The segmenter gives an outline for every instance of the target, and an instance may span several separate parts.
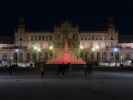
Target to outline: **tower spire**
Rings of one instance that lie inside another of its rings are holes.
[[[107,30],[110,32],[114,32],[115,30],[115,18],[116,17],[112,16],[108,18],[107,21]]]
[[[25,22],[23,17],[21,17],[20,19],[19,17],[17,28],[17,32],[25,32]]]

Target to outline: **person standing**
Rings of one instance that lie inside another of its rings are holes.
[[[60,73],[63,77],[65,73],[66,65],[64,64],[59,64],[57,70],[57,74],[59,77]]]
[[[63,64],[62,67],[62,76],[64,76],[67,69],[67,64]]]
[[[56,73],[57,77],[60,73],[61,71],[61,66],[62,65],[58,64],[57,69],[57,75]]]
[[[15,66],[15,64],[13,64],[9,66],[9,75],[12,75],[13,71],[13,69]]]
[[[44,69],[45,68],[41,67],[41,79],[43,79],[44,75]]]
[[[92,64],[89,62],[88,61],[86,65],[84,65],[84,73],[86,79],[89,73],[90,75],[92,72]]]
[[[45,72],[46,68],[45,62],[44,65],[42,62],[40,66],[41,75],[41,79],[45,78],[44,77]]]

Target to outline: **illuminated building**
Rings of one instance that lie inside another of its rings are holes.
[[[55,39],[60,40],[62,36],[63,35],[59,34],[58,35],[59,31],[63,30],[62,27],[63,25],[63,28],[67,27],[71,30],[70,39],[71,37],[73,41],[75,37],[76,35],[73,34],[77,33],[78,35],[76,38],[80,39],[79,40],[79,47],[86,51],[88,54],[86,55],[86,59],[91,59],[91,56],[93,56],[93,59],[96,60],[102,60],[100,61],[106,60],[107,55],[110,57],[111,53],[108,53],[107,50],[118,45],[118,34],[120,34],[116,31],[114,26],[112,25],[114,24],[110,24],[107,30],[91,32],[84,32],[80,31],[78,27],[74,27],[74,29],[71,24],[70,24],[66,22],[59,26],[61,27],[55,27],[54,31],[52,32],[28,32],[26,29],[26,27],[22,19],[21,24],[20,23],[17,27],[17,29],[15,33],[15,46],[20,48],[23,49],[21,53],[22,53],[20,57],[22,57],[24,62],[27,61],[33,61],[36,59],[41,60],[48,59],[52,56],[49,52],[49,49],[57,48],[59,47],[55,46],[55,42],[54,41]],[[108,58],[108,59],[112,59],[110,58]],[[37,51],[39,50],[40,52]],[[51,47],[52,46],[54,47]],[[34,49],[35,48],[37,49]]]

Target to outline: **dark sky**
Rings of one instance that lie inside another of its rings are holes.
[[[87,1],[81,0],[76,0],[72,1],[66,0],[59,1],[55,0],[41,0],[43,1],[35,0],[29,0],[25,1],[17,0],[5,0],[1,0],[0,3],[0,34],[3,35],[12,35],[13,37],[13,31],[14,31],[17,24],[17,22],[20,17],[24,17],[28,25],[30,30],[39,30],[37,31],[44,30],[52,30],[55,24],[61,23],[65,20],[67,20],[79,25],[80,29],[84,31],[85,30],[90,30],[95,26],[103,25],[106,18],[110,16],[115,16],[116,18],[117,28],[119,28],[121,34],[132,34],[133,32],[133,4],[132,0],[85,0]]]

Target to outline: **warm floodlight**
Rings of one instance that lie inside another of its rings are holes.
[[[92,52],[95,52],[96,50],[96,48],[92,48]]]
[[[98,45],[94,47],[96,48],[94,49],[97,49],[98,51],[99,47]]]
[[[85,48],[81,45],[80,44],[80,49],[83,50]]]
[[[40,52],[41,52],[41,48],[39,47],[34,45],[33,48],[35,51]]]
[[[54,47],[51,45],[49,48],[49,50],[53,50]]]

